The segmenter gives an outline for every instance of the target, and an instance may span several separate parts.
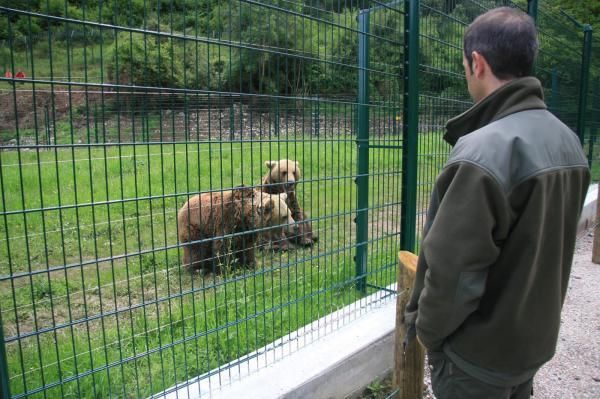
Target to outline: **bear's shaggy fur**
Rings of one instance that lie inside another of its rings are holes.
[[[275,194],[287,193],[286,203],[292,214],[292,218],[296,221],[295,232],[288,232],[287,240],[275,237],[272,239],[274,249],[285,250],[289,249],[289,242],[304,246],[311,246],[317,241],[318,237],[313,234],[310,222],[306,221],[307,216],[299,204],[295,190],[297,182],[302,178],[299,162],[293,160],[284,159],[277,161],[266,161],[265,165],[268,169],[267,173],[262,179],[262,188],[266,193]]]
[[[276,226],[288,224],[293,225],[294,221],[285,202],[287,195],[273,195],[247,187],[241,186],[228,191],[202,193],[190,198],[180,209],[178,213],[178,220],[179,242],[183,244],[183,264],[191,270],[200,270],[218,272],[219,264],[234,260],[243,265],[254,266],[255,262],[254,248],[258,233],[254,230],[272,226]],[[222,259],[227,255],[229,259]]]

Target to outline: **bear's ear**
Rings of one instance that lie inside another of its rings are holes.
[[[258,206],[258,212],[260,216],[264,216],[264,215],[272,213],[274,206],[275,206],[274,201],[272,198],[267,199],[264,203]]]
[[[282,193],[278,195],[281,197],[280,198],[284,201],[286,201],[288,196],[287,197],[287,193]]]
[[[268,169],[272,169],[276,166],[277,162],[278,161],[265,161],[265,165]]]

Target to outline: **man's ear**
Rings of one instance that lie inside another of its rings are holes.
[[[277,163],[277,161],[265,161],[265,165],[268,169],[272,169]]]
[[[482,78],[487,69],[489,69],[489,65],[485,59],[482,54],[481,54],[476,51],[472,51],[472,61],[471,65],[472,73],[478,78]]]

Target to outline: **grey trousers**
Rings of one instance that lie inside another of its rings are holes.
[[[519,385],[511,387],[501,387],[490,385],[475,378],[463,372],[442,352],[429,352],[428,356],[431,374],[431,378],[433,391],[437,399],[529,399],[532,394],[533,378]]]

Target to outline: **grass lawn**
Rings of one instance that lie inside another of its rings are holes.
[[[65,108],[51,127],[55,147],[0,151],[0,314],[6,342],[11,394],[36,398],[73,397],[145,397],[225,364],[360,298],[363,294],[356,289],[356,202],[357,144],[343,121],[353,118],[352,105],[323,102],[319,119],[337,122],[321,127],[329,136],[316,137],[294,132],[311,130],[303,120],[312,121],[315,103],[306,102],[292,113],[302,115],[300,126],[285,119],[282,136],[233,142],[209,141],[194,135],[199,141],[165,143],[162,138],[184,140],[171,112],[168,117],[162,108],[135,117],[136,127],[115,122],[115,116],[126,113],[111,96],[99,97],[68,93],[66,87],[55,85],[57,103]],[[298,249],[285,253],[257,250],[258,266],[253,270],[227,266],[222,275],[193,275],[180,267],[181,252],[177,240],[176,210],[192,195],[204,191],[258,184],[266,170],[264,161],[285,158],[299,160],[304,179],[297,189],[304,209],[308,212],[320,241],[312,248]],[[369,152],[369,180],[368,245],[366,265],[367,294],[396,280],[396,255],[399,249],[402,156],[399,149],[372,148]],[[101,71],[99,59],[107,60],[108,43],[66,49],[40,40],[30,53],[13,52],[14,68],[42,80],[90,82],[106,81],[106,63]],[[425,209],[430,188],[448,150],[437,133],[420,135],[417,208]],[[20,92],[13,105],[13,86],[6,82],[0,84],[9,112],[27,110],[18,136],[48,144],[51,114],[44,114],[42,93],[38,96],[37,131],[33,126],[31,99]],[[374,139],[371,144],[400,146],[400,135]],[[0,131],[0,141],[6,143],[18,137],[13,125]],[[17,85],[16,90],[34,89],[41,93],[51,85],[40,83]],[[260,118],[270,119],[255,111],[253,128],[262,129]],[[136,143],[141,125],[147,133],[143,143]],[[208,132],[220,130],[208,120]],[[208,115],[196,114],[196,123]],[[374,111],[373,118],[386,119]]]
[[[33,393],[32,397],[145,397],[212,369],[268,343],[362,296],[356,289],[355,255],[356,177],[357,154],[355,141],[350,135],[333,138],[296,137],[281,141],[212,142],[104,145],[0,152],[2,203],[0,223],[0,306],[8,357],[11,394]],[[282,158],[299,159],[304,177],[298,188],[301,202],[310,215],[320,240],[315,247],[282,253],[259,250],[256,270],[227,267],[223,275],[191,275],[180,266],[181,249],[177,247],[176,212],[192,193],[258,183],[265,170],[264,161]],[[399,249],[401,153],[398,149],[371,149],[370,157],[367,283],[383,287],[395,281],[396,254]],[[438,166],[429,156],[419,161],[425,176]],[[398,145],[398,141],[376,143]]]

